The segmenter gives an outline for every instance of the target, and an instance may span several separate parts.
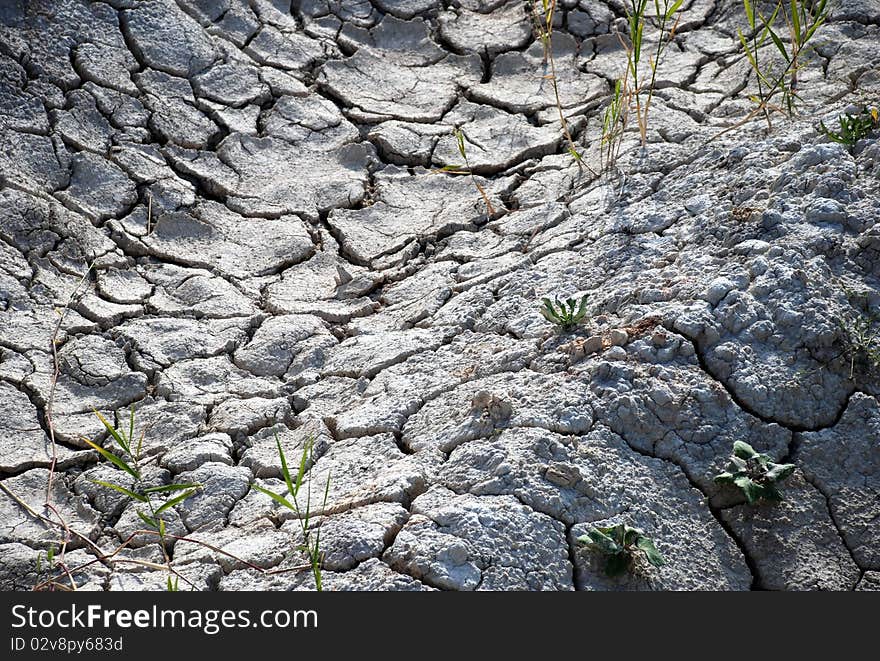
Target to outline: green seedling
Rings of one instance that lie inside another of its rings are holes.
[[[876,108],[864,108],[860,113],[853,115],[846,112],[838,117],[840,131],[835,131],[826,127],[824,123],[819,123],[821,131],[832,141],[845,145],[852,151],[858,141],[868,137],[880,127],[880,111]]]
[[[593,527],[589,529],[587,534],[580,537],[576,540],[590,550],[599,553],[606,558],[604,570],[607,576],[614,577],[621,575],[631,568],[636,553],[641,552],[652,566],[659,568],[665,564],[665,560],[656,548],[652,539],[647,536],[640,530],[624,524],[618,524],[610,527]]]
[[[657,31],[656,37],[657,42],[653,52],[648,54],[648,63],[650,74],[643,74],[641,69],[645,31],[645,27],[649,21],[649,0],[630,0],[626,9],[629,32],[629,43],[621,40],[627,54],[627,68],[625,80],[631,80],[631,94],[635,102],[635,109],[642,145],[646,146],[649,113],[655,90],[657,73],[666,48],[674,39],[680,18],[680,11],[684,0],[653,0],[654,14],[652,18]]]
[[[628,124],[630,99],[631,93],[627,86],[627,76],[616,80],[613,94],[603,113],[602,132],[600,142],[600,164],[603,171],[614,167],[621,151],[624,135]]]
[[[172,540],[183,541],[201,546],[211,553],[223,555],[257,572],[276,573],[299,571],[302,567],[279,570],[267,570],[206,541],[168,533],[163,515],[195,494],[203,485],[195,483],[150,486],[145,479],[141,469],[155,457],[142,457],[144,434],[135,439],[135,413],[133,408],[129,413],[127,426],[122,424],[122,417],[117,414],[118,426],[113,426],[101,413],[95,412],[112,440],[105,447],[86,438],[82,439],[122,475],[122,479],[105,481],[91,480],[95,484],[122,494],[137,506],[137,514],[148,528],[136,531],[113,550],[105,550],[92,540],[89,533],[78,531],[70,526],[59,516],[59,521],[53,520],[31,506],[1,482],[0,489],[37,520],[63,529],[66,534],[59,551],[52,544],[45,553],[39,552],[36,558],[36,572],[39,579],[33,591],[53,590],[72,591],[77,590],[75,575],[86,568],[102,563],[107,564],[124,549],[129,546],[135,535],[151,534],[157,537],[165,560],[165,567],[149,560],[130,557],[121,561],[151,569],[167,569],[165,586],[168,591],[179,591],[180,578],[192,589],[197,590],[198,586],[172,566],[167,542]],[[68,567],[65,561],[64,550],[67,540],[74,538],[81,540],[91,551],[90,558],[75,567]],[[45,507],[55,512],[55,506],[48,502]],[[42,579],[42,573],[48,569],[49,576]],[[319,557],[316,539],[314,556]],[[327,496],[325,491],[325,510]]]
[[[137,444],[133,446],[135,434],[135,412],[132,406],[128,421],[128,428],[113,426],[99,411],[94,412],[110,436],[122,452],[113,452],[87,438],[82,439],[103,458],[112,464],[115,468],[133,478],[133,483],[130,488],[114,482],[95,480],[90,480],[95,484],[122,494],[138,505],[135,512],[148,529],[157,535],[169,572],[169,585],[172,573],[165,520],[161,516],[167,511],[195,495],[202,485],[197,483],[187,483],[147,486],[144,482],[141,469],[143,442],[143,433],[139,437]]]
[[[757,95],[751,97],[758,107],[739,124],[747,122],[759,114],[763,114],[768,124],[768,128],[772,128],[771,111],[793,117],[795,104],[799,97],[799,75],[804,65],[803,61],[810,48],[810,42],[829,16],[828,0],[778,0],[773,11],[769,16],[754,7],[751,0],[743,0],[750,39],[740,29],[738,36],[750,65],[755,73],[757,81]],[[782,60],[762,57],[762,47],[774,46]],[[776,98],[781,98],[781,103],[776,103]]]
[[[626,54],[626,66],[621,76],[616,80],[611,98],[602,115],[601,138],[599,143],[601,168],[606,171],[614,167],[621,151],[624,137],[631,115],[635,116],[642,146],[646,146],[650,112],[656,87],[657,75],[667,48],[675,37],[679,22],[683,0],[628,0],[628,4],[624,6],[626,12],[628,39],[618,33],[618,39]],[[645,48],[645,26],[651,26],[656,44],[649,53]],[[649,11],[653,6],[653,14]]]
[[[314,438],[308,438],[304,444],[295,480],[292,478],[280,440],[276,434],[275,439],[281,465],[281,469],[287,490],[287,497],[254,484],[253,489],[268,496],[295,514],[305,541],[297,550],[303,552],[307,557],[318,591],[322,591],[322,572],[323,554],[320,549],[320,526],[314,532],[309,529],[311,513],[310,509],[311,497],[311,480],[308,481],[306,491],[306,504],[304,510],[299,506],[298,497],[307,470],[312,461]],[[326,508],[329,493],[330,479],[329,474],[325,486],[322,510]]]
[[[56,550],[54,545],[51,545],[46,552],[46,564],[49,571],[55,568],[55,556]],[[43,551],[38,551],[36,558],[36,572],[38,575],[43,573]]]
[[[548,298],[542,298],[542,304],[540,312],[544,318],[560,327],[564,331],[568,331],[572,330],[586,317],[587,311],[587,297],[585,294],[578,303],[574,298],[570,298],[565,301],[561,301],[556,297],[555,303]]]
[[[736,441],[733,446],[733,451],[727,471],[720,474],[714,478],[716,483],[724,485],[732,485],[737,487],[741,490],[750,506],[760,501],[780,502],[783,498],[775,485],[784,480],[792,474],[797,466],[793,464],[781,464],[773,462],[769,455],[759,453],[750,445],[741,441]]]
[[[857,367],[866,370],[880,370],[880,317],[875,313],[861,313],[841,324],[844,336],[844,355],[850,360],[850,379],[853,378]]]

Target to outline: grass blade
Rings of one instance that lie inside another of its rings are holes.
[[[179,495],[172,499],[167,501],[162,505],[155,511],[155,515],[157,516],[163,512],[178,504],[187,498],[195,494],[197,490],[193,489]]]
[[[145,496],[138,494],[119,485],[99,480],[89,480],[93,483],[114,490],[127,496],[139,502],[148,502],[148,500]]]
[[[282,496],[258,485],[252,485],[252,488],[263,494],[268,496],[287,508],[297,513],[299,509]]]
[[[295,484],[295,491],[290,495],[295,499],[298,494],[298,492],[301,487],[303,478],[306,471],[308,461],[311,455],[311,451],[313,446],[314,440],[313,438],[309,438],[304,445],[300,463]]]
[[[129,427],[129,431],[127,441],[129,448],[133,439],[135,418],[135,412],[134,405],[132,405],[130,410]]]
[[[782,42],[780,38],[772,29],[768,24],[767,29],[768,33],[773,42],[782,55],[786,62],[790,64],[791,60],[789,55]]]
[[[146,523],[149,527],[158,529],[158,525],[155,519],[147,515],[140,510],[136,510],[137,513],[140,519]]]
[[[167,492],[178,491],[190,489],[197,489],[203,486],[201,483],[186,483],[184,484],[171,484],[154,487],[150,487],[143,490],[145,494],[149,494]]]
[[[100,412],[95,409],[92,410],[110,434],[119,445],[126,453],[131,454],[128,443],[125,440],[119,433]]]
[[[295,498],[296,494],[293,483],[291,479],[285,455],[282,448],[279,437],[276,432],[275,438],[281,464],[282,472],[290,496]]]
[[[749,0],[743,0],[744,4],[745,12],[751,28],[753,31],[755,28],[755,22],[754,13],[751,4]]]
[[[753,69],[757,70],[758,68],[753,54],[750,48],[746,39],[741,30],[738,31],[738,36],[742,46]]]
[[[463,131],[457,128],[454,132],[457,142],[458,150],[463,159],[467,159],[465,146],[464,141],[464,136]]]
[[[106,459],[132,476],[136,479],[140,479],[140,475],[122,459],[93,442],[89,438],[81,437],[84,441]]]

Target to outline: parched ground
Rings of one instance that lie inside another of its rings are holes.
[[[167,573],[144,565],[164,562],[154,538],[142,535],[117,556],[79,568],[143,527],[129,499],[91,480],[126,481],[82,441],[83,435],[113,445],[91,409],[126,420],[131,404],[144,437],[144,472],[150,483],[201,482],[203,491],[167,512],[168,532],[209,543],[239,559],[184,540],[173,548],[173,568],[199,589],[313,589],[310,571],[267,572],[301,565],[299,524],[252,483],[284,494],[275,434],[295,464],[308,437],[315,449],[300,495],[310,490],[313,534],[320,528],[326,590],[880,589],[880,378],[853,338],[880,303],[880,140],[863,140],[852,153],[822,136],[815,125],[880,94],[880,4],[875,0],[840,0],[801,72],[799,117],[747,124],[715,137],[750,113],[755,82],[735,34],[746,22],[738,0],[686,0],[677,35],[660,68],[645,150],[629,136],[616,172],[595,175],[574,165],[563,141],[540,44],[520,0],[9,0],[0,14],[0,588],[29,589],[47,577],[46,551],[65,538],[60,519],[74,532],[63,560],[80,590],[165,589]],[[580,149],[595,169],[601,109],[623,65],[621,0],[560,0],[553,41],[561,98]],[[779,505],[752,506],[713,483],[736,439],[798,467]],[[574,540],[591,525],[621,522],[643,528],[669,562],[612,580]],[[574,333],[558,333],[538,312],[541,297],[587,295],[589,319]],[[462,162],[451,130],[458,125],[468,137],[468,160],[496,213],[490,215],[471,178],[436,172]],[[53,474],[48,409],[51,401],[57,461]]]

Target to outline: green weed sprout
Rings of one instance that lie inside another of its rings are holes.
[[[80,538],[95,552],[95,557],[72,569],[68,569],[63,560],[63,549],[59,560],[54,545],[46,552],[45,563],[41,551],[36,558],[36,573],[40,578],[47,564],[50,572],[50,577],[39,581],[34,590],[51,589],[76,590],[73,573],[97,563],[108,563],[129,544],[133,536],[152,533],[158,537],[168,574],[165,585],[167,591],[178,592],[181,577],[193,590],[199,588],[172,566],[167,542],[172,539],[200,545],[215,553],[222,554],[258,572],[275,573],[300,570],[304,567],[269,571],[207,542],[169,533],[162,515],[195,494],[204,485],[193,483],[148,486],[142,474],[142,450],[144,434],[135,442],[135,412],[133,406],[129,414],[127,427],[112,425],[101,413],[94,412],[120,451],[114,451],[111,443],[104,447],[83,436],[84,441],[104,459],[129,478],[121,484],[114,480],[90,480],[95,484],[122,494],[137,505],[136,513],[149,529],[136,531],[113,551],[104,552],[84,534],[71,529],[69,533]],[[293,503],[281,496],[269,493],[275,500],[279,500],[298,512],[295,497],[302,483],[307,461],[311,454],[312,441],[308,442],[300,468],[295,488],[279,445],[285,479],[293,499]],[[303,549],[309,553],[310,565],[314,572],[319,591],[321,587],[319,539],[319,530]],[[31,508],[12,492],[4,490],[38,519],[50,521]],[[161,565],[145,560],[129,559],[125,561],[154,569],[163,569]],[[306,507],[305,517],[300,517],[304,532],[308,533],[309,511]],[[59,568],[71,583],[67,586],[54,575]],[[326,509],[329,487],[329,476],[322,509]],[[59,524],[67,530],[67,525],[63,521]]]
[[[872,133],[880,127],[880,113],[877,108],[863,108],[861,112],[854,115],[845,113],[838,117],[840,131],[835,131],[826,127],[824,123],[820,121],[819,125],[822,132],[833,141],[845,145],[851,152],[859,140],[869,137]]]
[[[880,317],[875,313],[861,313],[841,323],[844,336],[844,353],[850,361],[850,380],[854,375],[856,367],[880,369]]]
[[[653,0],[654,14],[653,18],[658,30],[656,49],[647,57],[651,76],[640,78],[640,65],[643,54],[642,50],[645,26],[647,22],[649,0],[629,0],[629,5],[626,9],[630,41],[628,46],[624,43],[627,53],[627,76],[631,77],[632,95],[635,100],[635,107],[642,145],[647,145],[647,132],[649,112],[655,89],[657,73],[664,51],[674,37],[680,17],[680,10],[684,0]]]
[[[683,0],[629,0],[629,4],[625,6],[629,39],[624,39],[618,32],[618,38],[626,53],[627,61],[623,74],[615,81],[613,93],[602,115],[601,138],[599,144],[601,166],[604,171],[613,168],[621,151],[624,136],[631,114],[635,115],[642,146],[646,145],[650,111],[656,86],[657,75],[664,53],[675,36],[679,21]],[[656,46],[647,56],[649,75],[644,70],[645,53],[644,49],[645,27],[650,21],[656,30]],[[648,15],[653,4],[653,16]]]
[[[752,505],[762,500],[776,502],[782,501],[782,497],[775,485],[790,476],[797,467],[793,464],[781,464],[773,462],[769,455],[759,453],[750,445],[742,441],[736,441],[733,446],[733,451],[727,471],[720,474],[714,478],[716,483],[724,485],[732,485],[738,487],[746,498],[747,502]]]
[[[828,0],[778,0],[773,12],[768,16],[753,7],[751,0],[743,0],[751,40],[747,39],[741,30],[737,35],[757,79],[758,93],[751,99],[759,106],[743,121],[748,121],[758,114],[763,112],[769,128],[773,128],[769,113],[773,110],[793,117],[795,103],[798,99],[799,74],[803,66],[802,59],[809,47],[809,43],[821,26],[827,21],[829,14]],[[774,66],[772,62],[762,61],[760,53],[762,47],[771,42],[782,58],[782,66]],[[781,105],[773,102],[776,96],[781,96]],[[783,40],[782,29],[788,30],[787,38]]]
[[[641,552],[652,566],[659,568],[665,564],[665,560],[656,548],[652,539],[647,536],[640,530],[621,523],[610,527],[593,527],[588,530],[587,534],[577,538],[578,542],[590,550],[599,553],[606,558],[604,570],[608,577],[615,577],[623,574],[631,567],[636,553]]]
[[[194,495],[203,486],[198,483],[172,484],[148,487],[144,485],[140,467],[143,433],[133,449],[135,421],[135,411],[133,406],[130,411],[128,429],[115,427],[98,411],[93,411],[124,454],[116,454],[87,438],[82,439],[103,458],[134,479],[131,490],[114,482],[91,480],[94,484],[119,492],[140,505],[136,510],[137,515],[149,529],[157,533],[166,562],[170,565],[170,557],[168,553],[165,522],[160,515]],[[126,456],[133,461],[125,461]]]
[[[54,545],[50,545],[46,553],[46,562],[48,570],[50,571],[54,569],[56,565],[55,560],[56,549]],[[35,564],[36,574],[40,577],[43,573],[43,551],[38,551]]]
[[[544,318],[560,327],[564,331],[568,331],[572,330],[585,318],[587,311],[587,297],[585,294],[578,303],[574,298],[570,298],[565,301],[561,301],[556,297],[555,303],[548,298],[542,298],[542,304],[540,312]]]
[[[630,94],[625,77],[615,81],[614,92],[603,114],[602,132],[600,142],[600,165],[603,170],[613,168],[620,153],[623,142],[623,138],[628,122],[629,114],[628,110]]]
[[[275,438],[281,465],[281,469],[287,489],[288,498],[255,484],[251,485],[253,489],[268,496],[295,514],[300,525],[304,541],[297,549],[307,555],[318,592],[323,590],[322,579],[322,571],[323,555],[320,549],[320,526],[314,533],[309,530],[311,493],[311,479],[307,487],[305,511],[300,508],[297,498],[301,488],[303,480],[311,459],[314,443],[314,438],[308,438],[304,444],[295,480],[291,476],[286,458],[279,439],[276,433]],[[330,479],[329,474],[325,486],[322,509],[326,508],[329,493]]]

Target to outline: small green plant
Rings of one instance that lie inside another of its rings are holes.
[[[871,370],[880,370],[880,317],[875,313],[861,313],[851,317],[841,324],[844,340],[844,355],[850,360],[850,380],[854,377],[856,368]]]
[[[635,101],[635,109],[642,145],[647,145],[647,132],[649,112],[655,89],[657,72],[664,52],[675,36],[680,18],[680,10],[684,0],[653,0],[654,14],[652,18],[657,30],[656,38],[657,42],[653,52],[648,57],[650,75],[642,75],[640,66],[642,62],[645,26],[648,22],[648,14],[649,0],[629,0],[629,5],[626,9],[629,32],[629,44],[621,40],[627,53],[627,69],[624,86],[631,77],[631,94]]]
[[[820,121],[819,125],[822,132],[830,139],[835,142],[846,145],[851,152],[859,140],[869,137],[872,133],[880,127],[880,113],[877,108],[865,108],[855,115],[844,113],[838,117],[840,131],[835,131],[826,127],[824,123]]]
[[[50,545],[45,554],[46,558],[45,562],[46,566],[45,568],[51,573],[56,567],[55,557],[56,549],[54,545]],[[36,558],[35,565],[36,573],[38,577],[42,577],[44,572],[43,551],[38,551]]]
[[[141,470],[152,458],[142,456],[143,432],[135,444],[135,414],[133,408],[129,414],[127,427],[111,425],[100,413],[95,413],[112,439],[121,451],[114,451],[85,438],[85,442],[119,471],[127,476],[124,480],[92,481],[96,484],[122,494],[137,505],[137,514],[148,528],[134,531],[114,549],[105,550],[86,533],[69,526],[50,503],[44,506],[58,518],[52,518],[42,511],[36,509],[1,481],[0,489],[29,515],[43,524],[60,530],[64,535],[58,546],[50,545],[44,556],[42,551],[37,554],[35,562],[38,580],[33,591],[55,590],[68,591],[77,590],[76,573],[99,563],[111,567],[119,563],[167,571],[165,586],[168,591],[178,592],[180,578],[192,589],[197,590],[198,586],[172,566],[168,546],[169,541],[185,542],[198,545],[213,553],[222,555],[256,572],[266,574],[278,574],[312,569],[319,572],[320,554],[318,550],[319,539],[316,535],[311,548],[311,564],[274,569],[261,567],[204,540],[176,535],[167,531],[162,515],[196,493],[203,486],[195,483],[149,486]],[[119,556],[121,552],[130,545],[134,538],[145,534],[157,536],[164,556],[165,564],[161,565],[146,559]],[[68,567],[63,554],[70,539],[76,539],[90,551],[90,558],[75,567]],[[289,486],[291,482],[285,463],[284,470]],[[323,509],[326,509],[327,491],[325,491]],[[317,584],[320,590],[320,573]]]
[[[611,98],[602,115],[601,137],[599,143],[601,169],[606,172],[614,167],[622,149],[623,140],[631,115],[635,115],[642,146],[647,145],[647,132],[652,101],[655,91],[658,71],[665,51],[676,35],[683,0],[628,0],[629,4],[625,5],[628,38],[624,38],[619,32],[617,36],[626,54],[627,60],[623,74],[616,80]],[[656,28],[656,44],[647,57],[647,70],[645,70],[645,54],[643,50],[646,26],[650,23]],[[649,13],[649,8],[653,4],[653,17]]]
[[[733,446],[733,451],[727,471],[720,474],[714,478],[716,483],[724,485],[734,485],[740,489],[749,504],[754,504],[762,500],[776,502],[781,501],[782,497],[775,485],[790,476],[797,467],[793,464],[781,464],[773,462],[769,455],[759,453],[750,445],[742,441],[736,441]]]
[[[808,51],[810,41],[829,16],[828,0],[777,0],[774,11],[768,16],[753,7],[751,0],[743,0],[750,38],[739,30],[739,40],[757,79],[757,94],[751,97],[758,106],[741,124],[750,120],[759,114],[763,114],[768,124],[768,128],[772,128],[771,111],[779,112],[790,117],[794,115],[794,106],[799,97],[799,74],[804,65],[803,60]],[[761,58],[761,49],[772,42],[782,59],[781,63]],[[775,102],[776,97],[781,97],[781,104]]]
[[[600,142],[600,166],[602,170],[608,170],[614,167],[621,151],[624,135],[628,124],[629,116],[630,91],[627,86],[626,77],[615,81],[614,92],[603,113],[602,132]]]
[[[555,303],[548,298],[542,298],[542,303],[540,312],[544,318],[560,327],[564,331],[568,331],[572,330],[586,317],[587,311],[587,296],[583,295],[578,303],[573,297],[561,302],[557,297]]]
[[[170,587],[172,572],[165,521],[161,518],[162,514],[194,495],[203,485],[196,483],[171,484],[155,486],[147,486],[144,482],[140,466],[142,461],[143,433],[133,448],[135,421],[135,412],[133,406],[130,411],[128,429],[114,427],[99,411],[94,412],[111,437],[122,450],[121,454],[114,453],[89,439],[82,437],[87,444],[118,469],[131,477],[134,481],[130,488],[114,482],[91,480],[95,484],[113,490],[126,496],[132,501],[138,503],[136,513],[146,526],[157,535],[169,573],[168,583]]]
[[[576,540],[590,550],[598,553],[606,558],[604,570],[607,576],[614,577],[624,574],[631,567],[636,553],[641,552],[652,566],[659,568],[665,564],[665,560],[656,548],[652,539],[647,536],[640,530],[621,523],[610,527],[591,527],[586,534]]]
[[[312,459],[314,439],[309,437],[304,444],[296,477],[292,479],[284,452],[277,434],[275,438],[283,476],[287,489],[287,498],[279,494],[257,485],[252,485],[253,489],[268,496],[295,514],[301,528],[304,543],[296,549],[306,554],[315,582],[317,591],[322,591],[322,571],[323,555],[320,549],[320,526],[314,532],[309,529],[311,513],[310,509],[311,497],[311,481],[309,479],[306,494],[306,503],[304,511],[299,505],[298,497],[306,471]],[[325,487],[322,509],[325,509],[329,494],[330,476],[328,475]]]

